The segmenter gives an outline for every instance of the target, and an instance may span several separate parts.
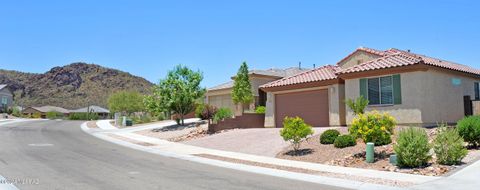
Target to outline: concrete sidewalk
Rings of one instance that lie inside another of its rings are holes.
[[[452,175],[443,179],[440,179],[424,183],[413,187],[412,189],[431,190],[447,190],[451,189],[472,190],[476,190],[480,188],[480,161],[478,161]]]

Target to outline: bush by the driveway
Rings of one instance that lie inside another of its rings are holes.
[[[314,134],[314,132],[311,126],[305,123],[303,119],[299,117],[285,117],[284,121],[283,122],[284,128],[280,130],[280,134],[283,138],[285,141],[289,141],[292,145],[294,149],[295,152],[299,151],[300,143],[304,140],[309,136]]]
[[[329,129],[322,133],[320,137],[320,143],[323,144],[333,144],[335,140],[340,134],[341,133],[337,130],[333,129]]]
[[[356,145],[356,141],[355,138],[350,135],[339,135],[334,141],[334,147],[339,148],[343,148],[347,147],[354,146]]]
[[[448,128],[444,125],[443,125],[434,140],[433,144],[433,148],[437,158],[437,162],[440,164],[449,165],[459,164],[462,160],[468,153],[468,150],[464,146],[465,143],[462,137],[457,133],[456,129]]]
[[[351,127],[349,129],[350,134],[356,138],[361,138],[365,143],[372,142],[377,146],[382,145],[390,144],[392,142],[391,137],[393,134],[396,123],[395,119],[387,113],[380,113],[376,111],[372,111],[364,114],[359,114],[353,119]]]
[[[398,135],[397,143],[394,147],[394,150],[397,156],[398,162],[399,167],[418,167],[426,165],[431,158],[430,151],[431,147],[428,141],[428,136],[425,130],[418,128],[411,127],[406,129],[401,130]]]

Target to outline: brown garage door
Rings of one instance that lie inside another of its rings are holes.
[[[275,113],[276,127],[283,127],[283,120],[286,116],[293,117],[297,116],[303,118],[307,124],[311,125],[315,127],[329,126],[328,92],[327,88],[322,90],[309,91],[303,92],[299,92],[283,94],[277,94],[275,97]]]

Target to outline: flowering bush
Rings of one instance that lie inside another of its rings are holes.
[[[391,135],[393,135],[394,129],[396,122],[394,118],[387,113],[380,113],[376,111],[372,111],[364,114],[359,114],[353,119],[351,127],[349,129],[350,134],[356,138],[361,138],[365,143],[372,142],[376,145],[385,145],[391,143]]]
[[[314,132],[311,126],[305,123],[303,119],[299,117],[285,117],[283,122],[284,128],[280,130],[280,134],[283,138],[286,141],[290,142],[293,146],[295,152],[297,152],[298,151],[300,147],[300,143],[308,137],[308,136],[313,135]]]

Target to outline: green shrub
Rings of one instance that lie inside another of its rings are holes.
[[[335,140],[340,134],[341,133],[337,130],[333,129],[329,129],[322,133],[320,137],[320,143],[323,144],[333,144]]]
[[[12,115],[16,117],[21,117],[22,115],[21,111],[17,107],[13,107],[12,111]]]
[[[195,115],[197,118],[201,118],[202,120],[206,119],[202,117],[202,113],[205,107],[205,104],[201,103],[203,104],[198,104],[195,109]]]
[[[334,147],[339,148],[343,148],[347,147],[354,146],[356,145],[356,141],[354,137],[350,135],[339,135],[334,141]]]
[[[401,130],[398,135],[397,144],[394,146],[394,150],[397,156],[398,162],[398,166],[403,167],[418,167],[426,165],[429,160],[431,159],[430,150],[431,147],[428,141],[428,137],[426,132],[424,129],[411,127],[406,129]]]
[[[136,115],[132,117],[131,118],[132,121],[136,124],[150,123],[152,120],[152,118],[147,114],[143,114],[139,116]]]
[[[94,113],[70,113],[68,117],[69,120],[98,120],[99,118],[98,114]]]
[[[365,109],[369,102],[367,99],[362,96],[360,96],[354,100],[350,99],[347,99],[345,102],[348,107],[353,111],[355,115],[362,114],[363,114]]]
[[[457,122],[457,129],[460,136],[467,142],[471,145],[475,147],[479,146],[480,144],[480,116],[470,116],[464,118]]]
[[[217,122],[223,120],[227,118],[231,118],[233,115],[232,111],[230,109],[226,108],[222,108],[218,109],[213,118],[214,121]]]
[[[289,142],[293,145],[294,151],[298,151],[301,142],[307,138],[308,136],[313,134],[314,132],[311,126],[305,123],[303,119],[299,117],[285,117],[283,123],[284,127],[280,130],[280,134],[284,140]]]
[[[355,138],[361,138],[365,143],[372,142],[377,146],[382,145],[391,144],[391,135],[393,135],[394,129],[396,122],[394,118],[387,113],[380,113],[376,111],[372,111],[364,114],[359,114],[353,119],[351,127],[349,129],[350,134]]]
[[[464,157],[468,154],[468,150],[464,146],[465,143],[462,137],[458,133],[456,129],[448,128],[444,125],[442,125],[439,130],[439,132],[435,138],[433,142],[433,148],[437,158],[437,162],[440,164],[449,165],[459,164]]]
[[[52,112],[47,112],[46,114],[46,118],[49,119],[58,119],[63,117],[64,116],[63,114],[59,112],[51,111]]]
[[[264,106],[259,106],[255,109],[255,113],[260,114],[265,114],[266,111],[266,107]]]
[[[31,116],[31,118],[41,118],[41,113],[37,112],[35,114],[34,112]]]
[[[166,119],[165,113],[161,112],[161,113],[156,114],[156,117],[157,121],[162,121]]]

